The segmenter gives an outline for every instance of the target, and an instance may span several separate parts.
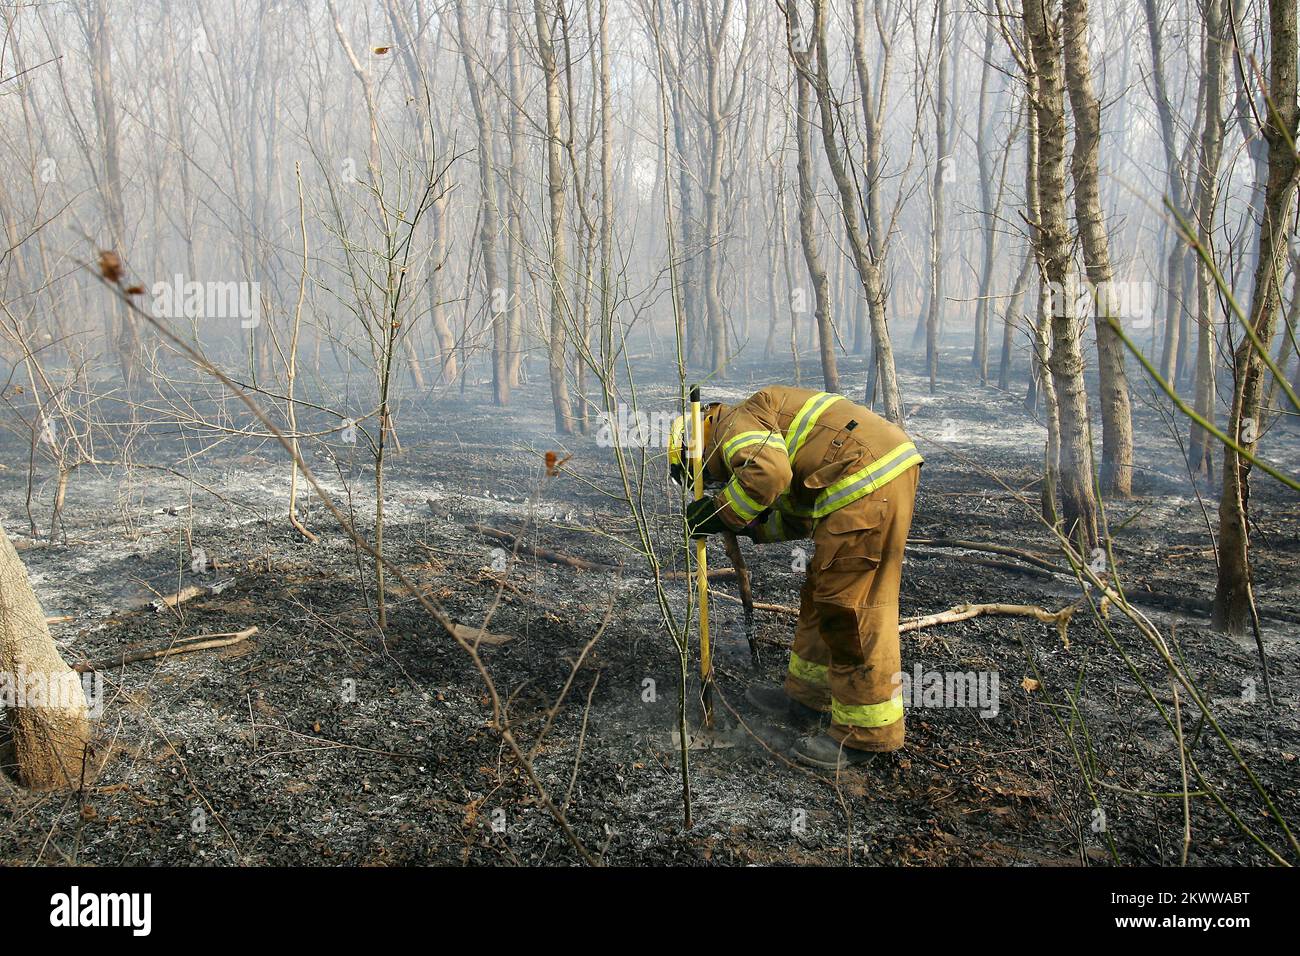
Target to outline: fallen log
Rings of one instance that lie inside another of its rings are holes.
[[[487,526],[475,524],[468,527],[475,531],[509,546],[513,549],[526,553],[545,561],[581,570],[605,573],[620,573],[625,570],[624,566],[591,561],[586,559],[565,554],[522,541],[514,534]],[[709,578],[723,580],[736,578],[738,572],[733,568],[719,568],[709,570]],[[661,571],[660,576],[665,579],[680,580],[693,577],[693,572],[675,571]]]
[[[799,614],[798,608],[784,605],[760,602],[752,602],[752,607],[756,610],[761,610],[797,618]],[[743,604],[742,599],[728,593],[710,588],[710,597],[718,597],[730,602]]]
[[[1068,625],[1078,605],[1071,604],[1055,612],[1033,605],[989,603],[985,604],[961,604],[943,612],[912,618],[900,623],[899,628],[900,633],[919,630],[941,624],[957,622],[981,616],[1008,616],[1031,617],[1043,622],[1055,624],[1065,648],[1069,650]]]
[[[1039,606],[995,603],[981,604],[962,604],[941,612],[916,617],[900,622],[899,629],[900,633],[920,630],[948,623],[954,623],[982,616],[1008,616],[1031,617],[1043,622],[1055,624],[1067,649],[1069,645],[1066,629],[1078,605],[1069,605],[1056,612],[1049,611]],[[793,606],[755,602],[753,608],[796,618],[799,616],[799,609]],[[710,594],[733,603],[741,603],[740,599],[723,591],[710,589]]]
[[[132,651],[94,661],[88,661],[77,664],[73,669],[80,673],[92,672],[139,662],[164,658],[203,650],[227,647],[243,642],[259,631],[257,626],[252,626],[244,630],[197,637],[174,643],[166,647]]]

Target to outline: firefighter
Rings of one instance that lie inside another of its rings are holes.
[[[686,522],[694,538],[728,530],[762,543],[812,538],[792,652],[783,686],[752,686],[745,695],[751,705],[808,733],[794,745],[794,756],[805,765],[835,770],[869,761],[878,753],[900,749],[904,741],[898,620],[901,567],[923,458],[901,428],[837,394],[783,386],[768,386],[737,405],[710,404],[701,419],[705,478],[722,489],[688,505]],[[669,445],[670,473],[679,484],[688,482],[689,452],[684,418],[674,422]]]

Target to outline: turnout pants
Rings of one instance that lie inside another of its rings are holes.
[[[920,466],[910,468],[883,487],[820,520],[813,531],[814,552],[808,565],[785,690],[789,696],[808,706],[832,714],[830,733],[846,747],[871,751],[893,751],[903,747],[904,730],[898,621],[902,560],[913,513]]]

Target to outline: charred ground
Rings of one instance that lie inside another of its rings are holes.
[[[905,669],[998,672],[998,715],[986,719],[970,708],[911,709],[906,749],[867,770],[833,779],[796,768],[760,743],[692,755],[695,827],[683,832],[678,758],[669,738],[677,702],[678,657],[660,619],[627,511],[618,500],[613,455],[592,436],[557,444],[540,381],[503,413],[457,395],[404,400],[396,419],[402,450],[388,461],[386,553],[457,620],[512,638],[481,652],[521,742],[532,745],[585,644],[599,633],[535,758],[536,773],[586,846],[609,863],[1107,864],[1113,846],[1122,863],[1177,864],[1182,849],[1182,800],[1152,796],[1182,789],[1175,740],[1109,640],[1086,610],[1075,615],[1068,650],[1051,626],[1014,618],[981,618],[903,636]],[[69,489],[65,537],[33,542],[22,553],[48,615],[72,615],[54,631],[70,663],[256,625],[259,633],[243,645],[107,670],[98,737],[105,770],[79,794],[32,795],[0,781],[0,863],[261,864],[566,863],[578,858],[492,726],[489,700],[474,664],[393,581],[387,633],[374,628],[370,566],[308,493],[306,521],[321,541],[308,545],[287,526],[288,461],[273,441],[224,441],[205,455],[174,428],[153,428],[133,442],[132,461],[167,465],[202,482],[140,468],[82,468]],[[1275,704],[1267,705],[1254,643],[1217,636],[1195,605],[1212,597],[1214,564],[1206,520],[1163,412],[1137,385],[1137,496],[1106,508],[1125,585],[1188,661],[1226,731],[1285,816],[1295,821],[1300,683],[1296,647],[1300,502],[1261,476],[1254,481],[1255,569]],[[1013,395],[976,385],[957,351],[947,356],[941,398],[930,399],[914,369],[903,369],[912,432],[926,456],[912,537],[957,538],[1056,553],[1034,513],[1044,431]],[[908,558],[901,598],[905,617],[971,602],[1029,603],[1054,610],[1080,598],[1071,579],[975,562],[993,555],[926,547]],[[748,721],[742,691],[752,680],[780,680],[792,621],[760,610],[757,625],[767,653],[761,674],[750,669],[738,604],[714,603],[720,694]],[[1195,759],[1235,812],[1273,847],[1284,844],[1225,747],[1182,701]],[[338,443],[305,447],[307,459],[365,534],[373,525],[370,455]],[[1267,863],[1268,857],[1204,796],[1191,799],[1193,864]],[[794,605],[801,580],[788,546],[746,548],[758,601]],[[0,504],[11,532],[27,525],[27,442],[4,436]],[[528,543],[623,568],[619,573],[585,572],[501,549],[474,524],[520,533]],[[656,459],[645,482],[663,559],[681,569],[680,533]],[[1161,699],[1171,703],[1167,674],[1130,625],[1112,617],[1114,636]],[[789,362],[745,367],[713,395],[736,397],[767,381],[794,381]],[[147,602],[193,582],[224,589],[158,614]],[[1263,446],[1293,467],[1300,457],[1296,426],[1279,424]],[[49,469],[39,468],[30,501],[44,532],[52,493]],[[648,411],[670,408],[677,386],[645,384],[639,395]],[[543,453],[573,454],[560,477],[546,476]],[[1100,786],[1089,796],[1076,761],[1086,760]],[[218,566],[193,573],[193,547]],[[675,382],[667,365],[644,382]],[[847,392],[861,395],[861,376],[846,375]]]

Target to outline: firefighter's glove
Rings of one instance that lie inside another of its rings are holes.
[[[689,503],[686,509],[686,516],[688,531],[691,537],[698,538],[721,532],[728,529],[722,517],[719,503],[712,497],[706,497]]]

